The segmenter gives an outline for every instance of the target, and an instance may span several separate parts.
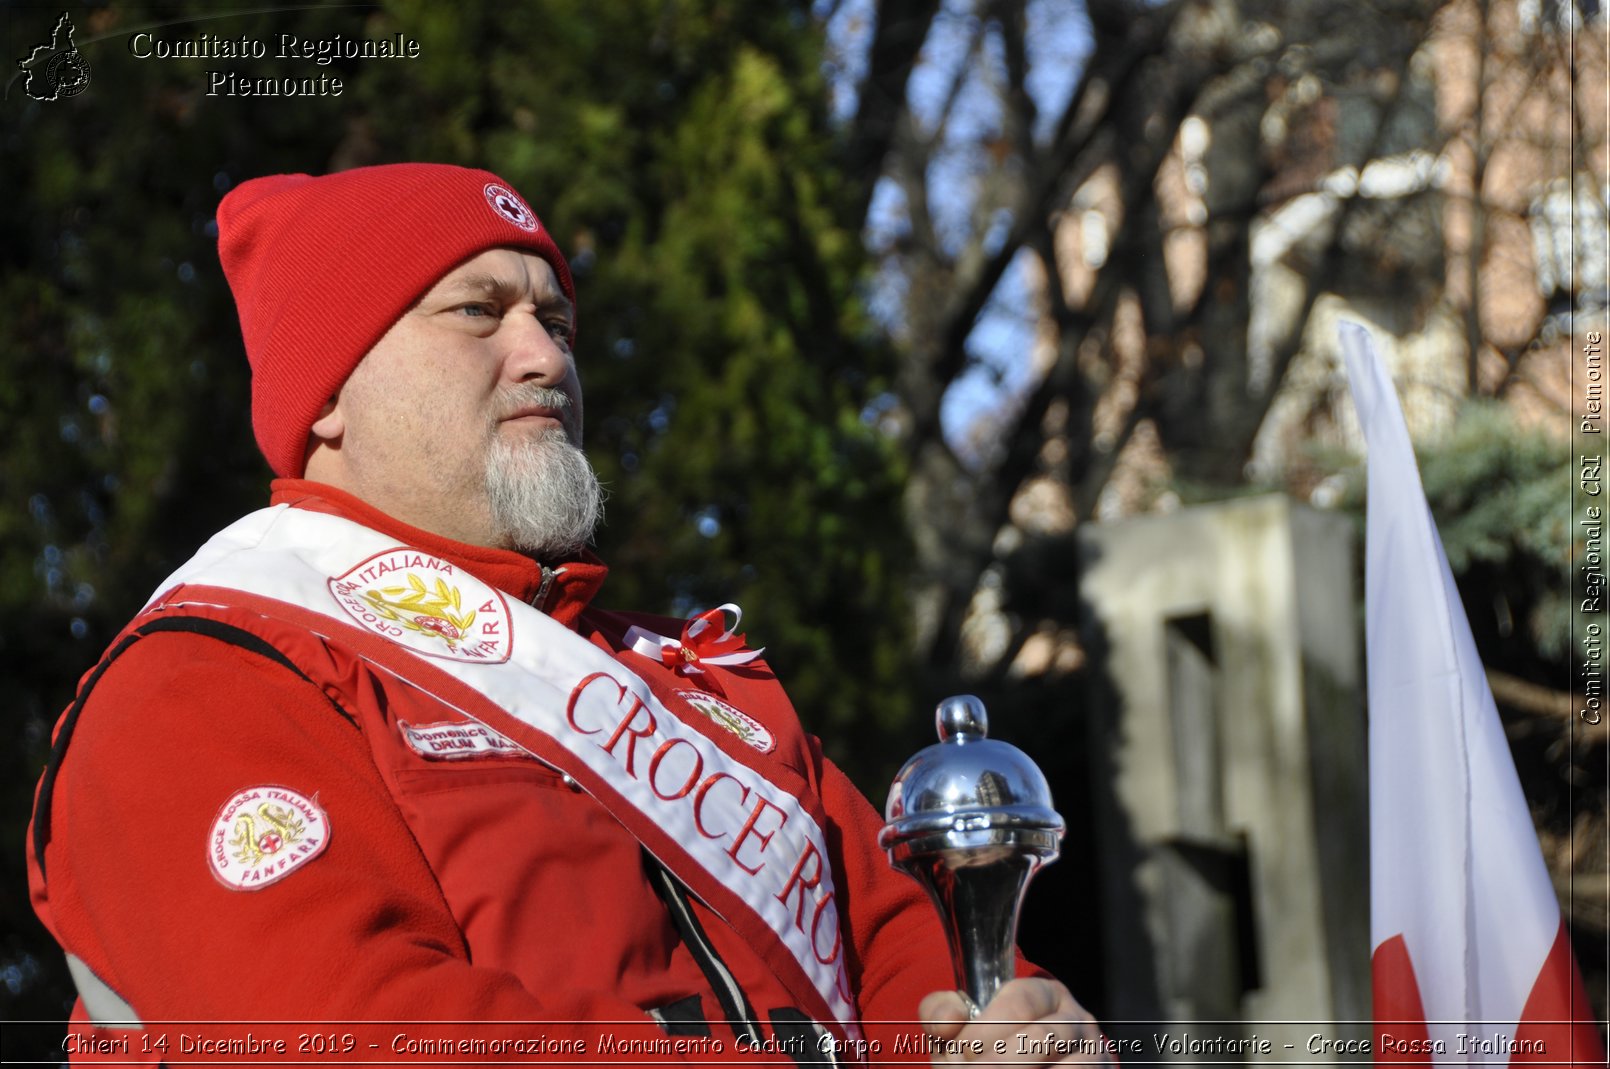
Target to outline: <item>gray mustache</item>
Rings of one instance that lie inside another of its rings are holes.
[[[508,388],[503,395],[504,405],[503,414],[507,416],[527,407],[547,407],[566,414],[570,413],[575,406],[569,394],[558,388],[532,384]]]
[[[562,432],[565,439],[574,447],[581,448],[580,412],[573,397],[560,388],[531,383],[508,387],[499,396],[502,408],[498,420],[506,418],[526,407],[542,407],[554,409],[562,426],[553,432]]]

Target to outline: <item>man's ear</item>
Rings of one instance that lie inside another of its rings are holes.
[[[345,430],[344,414],[341,409],[339,394],[326,402],[322,407],[318,417],[310,427],[311,445],[325,444],[337,445]]]

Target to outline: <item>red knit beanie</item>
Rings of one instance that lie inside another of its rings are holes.
[[[436,164],[394,164],[349,170],[318,178],[302,174],[269,176],[244,182],[223,199],[217,213],[220,258],[237,305],[252,376],[253,425],[259,447],[276,474],[296,478],[303,473],[310,428],[354,368],[405,311],[447,272],[485,249],[503,246],[529,249],[550,263],[566,296],[575,304],[574,286],[565,259],[530,208],[508,184],[490,172]]]

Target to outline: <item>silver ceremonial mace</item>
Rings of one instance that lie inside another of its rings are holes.
[[[1021,904],[1032,875],[1057,858],[1065,823],[1053,808],[1047,781],[1032,760],[1015,746],[989,738],[985,706],[976,696],[960,695],[942,700],[935,713],[939,743],[924,748],[906,762],[892,783],[886,806],[886,824],[878,838],[893,867],[918,880],[935,905],[948,940],[957,988],[970,1000],[974,1017],[1015,974],[1015,942]]]

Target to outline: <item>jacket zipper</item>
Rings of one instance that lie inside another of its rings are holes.
[[[564,571],[563,567],[555,569],[539,563],[541,578],[538,589],[531,599],[530,604],[539,611],[545,611],[545,606],[555,579]],[[576,780],[570,775],[561,771],[562,781],[573,791],[581,791],[580,787]]]
[[[740,986],[720,958],[693,913],[684,888],[646,849],[644,853],[646,865],[657,886],[660,896],[670,911],[675,925],[715,994],[730,1025],[739,1038],[757,1046],[763,1042],[756,1024],[754,1012]]]
[[[564,570],[563,566],[557,569],[550,568],[546,565],[539,565],[541,573],[541,580],[538,589],[531,599],[530,604],[539,611],[546,611],[545,607],[554,581]]]

